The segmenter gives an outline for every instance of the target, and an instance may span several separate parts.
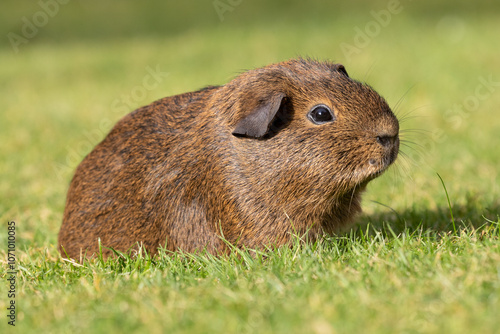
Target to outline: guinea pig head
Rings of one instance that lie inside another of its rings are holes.
[[[300,59],[288,61],[245,73],[228,84],[227,88],[233,90],[235,99],[229,103],[231,107],[228,126],[234,138],[239,170],[247,176],[249,181],[257,184],[285,201],[300,197],[319,202],[357,193],[363,190],[368,182],[383,173],[396,159],[399,148],[399,122],[384,99],[369,86],[351,79],[343,65]]]

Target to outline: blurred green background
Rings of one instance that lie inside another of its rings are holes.
[[[498,332],[499,251],[497,230],[485,228],[476,234],[472,229],[500,219],[499,149],[500,117],[500,1],[466,1],[301,1],[227,0],[191,1],[1,0],[0,17],[0,221],[17,221],[16,243],[19,268],[18,324],[23,332],[119,332],[123,329],[160,333],[170,328],[178,332],[221,332],[240,327],[252,314],[263,315],[254,332],[299,332],[332,333],[334,328],[346,332]],[[364,229],[369,222],[376,236],[368,240],[355,234],[326,243],[324,250],[280,251],[271,254],[269,262],[252,265],[167,258],[148,268],[139,259],[122,272],[97,261],[80,268],[62,261],[57,253],[56,242],[69,183],[75,167],[123,115],[156,99],[228,81],[242,71],[302,55],[344,63],[350,76],[370,84],[389,102],[401,120],[402,138],[406,141],[396,165],[369,186],[363,200],[364,213],[357,222]],[[469,226],[459,234],[453,233],[446,195],[437,174],[441,175],[447,187],[457,226]],[[6,261],[6,230],[0,234],[0,264]],[[7,306],[6,283],[0,285],[0,308]],[[387,225],[394,231],[392,240]],[[0,330],[8,325],[2,320]]]
[[[389,206],[401,215],[416,214],[417,220],[433,227],[435,217],[447,216],[446,198],[436,172],[443,176],[459,219],[477,224],[484,223],[483,216],[494,220],[499,210],[498,151],[500,123],[498,116],[500,77],[500,4],[496,1],[362,1],[354,2],[233,0],[207,1],[108,1],[78,0],[12,1],[2,1],[0,16],[1,43],[0,48],[0,149],[0,216],[3,221],[15,219],[20,224],[20,245],[53,249],[62,215],[67,187],[75,166],[123,115],[158,98],[228,81],[241,71],[298,56],[306,56],[343,63],[352,77],[369,83],[384,96],[402,119],[403,138],[411,142],[392,171],[372,183],[364,200],[365,214],[358,222],[392,220],[393,212],[376,201]]]

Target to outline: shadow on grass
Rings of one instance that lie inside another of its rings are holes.
[[[433,232],[440,234],[452,234],[464,229],[478,229],[487,225],[495,224],[500,224],[500,199],[494,202],[486,205],[477,198],[468,197],[465,204],[452,206],[453,220],[451,215],[449,207],[440,207],[433,210],[425,208],[414,207],[401,212],[395,211],[387,207],[384,212],[370,215],[363,214],[358,220],[359,224],[358,229],[366,230],[368,223],[373,231],[384,231],[387,225],[397,235],[406,232],[412,233],[421,230]]]
[[[398,243],[398,239],[408,239],[415,235],[417,240],[421,235],[430,240],[450,240],[463,235],[497,240],[500,236],[500,199],[486,205],[479,198],[469,197],[464,205],[456,205],[452,208],[455,226],[451,218],[449,207],[440,207],[434,210],[423,208],[415,207],[399,212],[394,211],[389,208],[380,213],[368,215],[362,215],[358,220],[358,225],[351,230],[336,236],[328,236],[321,241],[312,243],[308,241],[307,234],[300,236],[294,236],[290,245],[286,245],[258,250],[242,248],[227,243],[232,252],[220,256],[210,254],[206,249],[192,254],[180,251],[173,252],[160,248],[158,254],[154,255],[148,254],[140,245],[135,249],[126,252],[122,252],[109,248],[115,256],[104,258],[102,250],[105,246],[100,246],[100,252],[93,257],[76,260],[61,258],[56,262],[65,262],[74,268],[85,268],[92,269],[99,268],[118,273],[129,272],[145,272],[152,268],[165,269],[176,272],[194,271],[213,266],[225,268],[227,264],[244,265],[249,268],[255,265],[261,265],[267,261],[276,261],[284,257],[296,258],[297,254],[307,255],[325,251],[336,254],[340,257],[350,254],[353,247],[359,250],[359,246],[366,246],[374,242],[381,242]],[[465,242],[469,239],[464,237]]]

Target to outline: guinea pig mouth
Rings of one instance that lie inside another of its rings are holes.
[[[368,164],[368,172],[367,181],[370,181],[378,177],[384,173],[393,163],[396,159],[397,155],[397,150],[396,152],[392,152],[387,156],[386,156],[379,160],[375,159],[369,159]]]
[[[393,146],[381,152],[374,152],[372,156],[363,164],[357,168],[356,172],[354,173],[355,177],[353,179],[357,186],[364,185],[366,186],[369,182],[376,178],[380,176],[393,164],[397,157],[399,152],[399,141],[397,140]]]

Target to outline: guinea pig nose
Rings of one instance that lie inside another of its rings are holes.
[[[385,135],[381,135],[376,137],[377,142],[384,147],[388,147],[392,145],[395,141],[397,137],[397,135],[395,136]]]

